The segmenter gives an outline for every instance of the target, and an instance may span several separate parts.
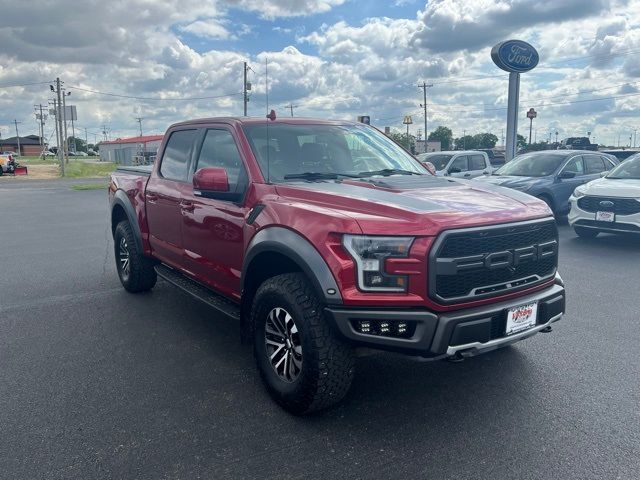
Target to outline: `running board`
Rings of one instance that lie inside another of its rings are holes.
[[[199,300],[229,317],[236,320],[240,320],[240,308],[237,304],[201,285],[175,270],[164,265],[156,265],[155,269],[158,276]]]

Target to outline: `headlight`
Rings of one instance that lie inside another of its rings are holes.
[[[407,258],[414,237],[363,236],[359,235],[343,235],[343,245],[356,263],[358,288],[363,291],[376,292],[405,292],[407,288],[407,277],[403,275],[392,275],[385,273],[385,258]]]
[[[580,186],[576,188],[573,193],[574,198],[579,198],[585,196],[586,194],[583,187],[581,186]]]

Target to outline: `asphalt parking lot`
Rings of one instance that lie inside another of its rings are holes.
[[[83,478],[244,478],[637,479],[640,471],[640,239],[603,235],[593,240],[578,239],[566,224],[561,226],[561,272],[567,284],[568,313],[551,334],[540,334],[518,345],[459,363],[422,363],[387,353],[359,359],[357,377],[346,401],[335,409],[305,418],[294,417],[277,408],[262,388],[249,348],[238,345],[239,325],[217,317],[206,307],[161,281],[151,294],[130,295],[120,287],[113,264],[105,191],[72,191],[65,181],[4,183],[0,188],[0,478]]]

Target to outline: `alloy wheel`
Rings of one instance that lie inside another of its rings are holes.
[[[125,237],[121,237],[119,244],[119,248],[118,259],[119,261],[121,274],[124,280],[128,280],[130,273],[130,254],[127,242]]]
[[[302,348],[301,341],[298,329],[292,316],[283,308],[278,307],[271,310],[267,317],[265,329],[265,341],[266,349],[270,364],[280,379],[290,383],[295,381],[299,375],[302,367]]]

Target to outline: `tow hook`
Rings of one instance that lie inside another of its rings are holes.
[[[454,355],[446,358],[447,361],[453,363],[459,363],[464,361],[465,359],[465,357],[459,352]]]
[[[548,333],[552,332],[552,326],[550,325],[545,328],[541,330],[540,329],[540,333]]]

